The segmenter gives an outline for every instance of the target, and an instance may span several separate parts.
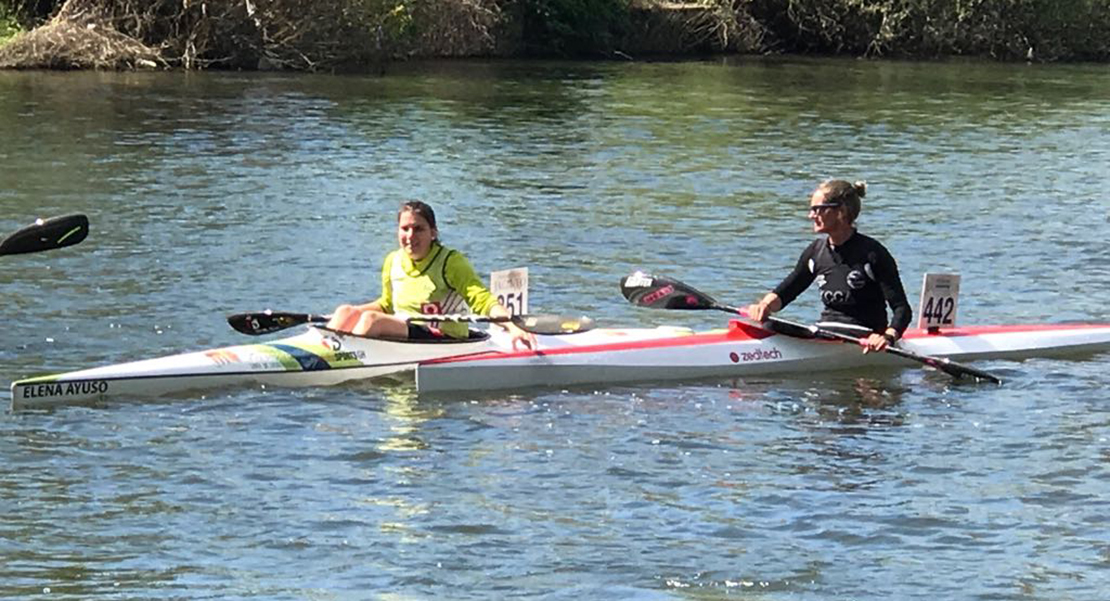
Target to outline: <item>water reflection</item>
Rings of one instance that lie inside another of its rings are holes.
[[[817,414],[821,419],[836,422],[841,426],[837,431],[846,434],[863,434],[868,427],[903,426],[905,419],[905,415],[895,410],[901,403],[906,390],[895,378],[884,379],[860,377],[848,382],[847,385],[832,386],[820,393],[816,400]]]
[[[440,407],[421,405],[413,384],[409,383],[386,383],[379,391],[383,403],[383,413],[387,420],[390,434],[378,444],[377,448],[384,452],[427,451],[432,447],[422,436],[422,428],[427,422],[444,417],[444,411]]]

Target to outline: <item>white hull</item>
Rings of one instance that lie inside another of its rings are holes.
[[[417,389],[421,393],[653,381],[718,377],[739,377],[783,373],[797,373],[878,366],[921,365],[888,353],[862,353],[859,347],[839,342],[794,338],[776,334],[739,322],[733,322],[729,330],[684,336],[663,336],[653,340],[590,346],[574,344],[542,349],[538,352],[488,353],[462,358],[448,358],[421,363],[416,370]],[[1110,350],[1110,324],[1089,325],[970,327],[930,334],[911,329],[900,344],[905,349],[923,355],[946,357],[959,361],[980,359],[1021,358]]]
[[[263,343],[234,346],[143,360],[17,381],[11,385],[13,410],[61,405],[84,404],[122,397],[152,397],[180,392],[236,385],[267,385],[287,387],[333,385],[350,381],[363,380],[410,370],[420,361],[447,356],[458,356],[505,348],[499,336],[465,341],[396,341],[347,336],[315,327],[310,327],[299,335]]]
[[[465,341],[395,341],[344,335],[317,327],[309,327],[299,335],[257,344],[241,345],[155,358],[16,381],[11,386],[13,410],[94,403],[123,398],[147,398],[223,387],[257,385],[281,387],[326,386],[412,371],[419,362],[437,358],[511,352],[511,341],[501,328],[491,328],[489,338]],[[560,347],[572,344],[591,346],[614,340],[624,341],[674,336],[683,329],[659,328],[655,329],[597,330],[566,336],[539,336],[541,346]]]
[[[785,337],[736,321],[728,330],[698,333],[682,327],[602,329],[566,336],[539,336],[539,351],[510,351],[508,338],[496,327],[487,339],[447,342],[394,341],[347,336],[311,326],[297,336],[267,342],[200,351],[17,381],[12,384],[12,410],[89,403],[128,397],[149,398],[170,394],[230,386],[261,385],[280,387],[327,386],[415,370],[419,392],[478,390],[746,376],[882,366],[918,365],[888,353],[864,354],[850,344]],[[1027,326],[961,328],[932,336],[912,329],[900,345],[917,353],[963,361],[975,359],[1018,358],[1110,350],[1110,324],[1096,325]]]

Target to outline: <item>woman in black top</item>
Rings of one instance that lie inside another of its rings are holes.
[[[818,238],[805,249],[792,272],[771,292],[765,295],[759,302],[748,307],[749,316],[758,321],[786,306],[815,281],[819,286],[824,307],[821,318],[825,327],[847,326],[839,329],[858,332],[865,352],[882,350],[900,338],[911,321],[912,311],[908,303],[895,260],[881,243],[856,231],[855,222],[861,210],[861,199],[866,195],[866,184],[862,182],[850,183],[843,180],[827,180],[817,187],[810,199],[809,214],[815,232],[828,234],[826,238]],[[891,307],[892,315],[888,322],[886,305]]]

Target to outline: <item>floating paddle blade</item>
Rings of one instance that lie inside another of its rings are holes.
[[[241,313],[230,315],[227,319],[230,326],[238,332],[249,335],[263,335],[279,331],[303,324],[326,322],[329,317],[313,314],[281,312],[266,310],[261,312]]]
[[[20,254],[37,252],[55,249],[78,244],[86,238],[89,232],[89,220],[84,214],[73,214],[46,219],[41,219],[15,232],[0,242],[0,255]]]
[[[664,309],[695,310],[728,309],[721,306],[710,296],[674,279],[646,274],[638,271],[621,279],[620,287],[623,296],[632,303],[639,306]]]
[[[559,335],[580,333],[592,330],[595,326],[594,320],[585,316],[580,317],[563,315],[527,315],[515,316],[510,320],[523,330],[536,334],[547,335]]]

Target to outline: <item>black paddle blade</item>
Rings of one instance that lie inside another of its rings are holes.
[[[710,296],[695,289],[680,281],[661,276],[653,276],[639,271],[622,278],[620,285],[622,296],[635,305],[652,308],[690,310],[700,310],[721,309],[720,305]]]
[[[231,314],[227,319],[230,326],[238,332],[249,335],[263,335],[279,331],[302,324],[328,321],[326,317],[322,316],[302,313],[277,312],[268,310],[259,312]]]
[[[594,329],[595,323],[593,319],[585,316],[549,315],[522,315],[513,317],[511,321],[523,330],[536,334],[547,335],[557,335],[581,333]]]
[[[967,377],[982,381],[987,381],[992,383],[1002,385],[1002,380],[992,374],[964,364],[954,362],[947,358],[923,357],[923,363],[938,370],[957,378]]]
[[[89,232],[89,222],[87,216],[79,213],[42,220],[42,219],[15,232],[0,242],[0,255],[20,254],[37,252],[61,248],[77,244],[85,239]]]

